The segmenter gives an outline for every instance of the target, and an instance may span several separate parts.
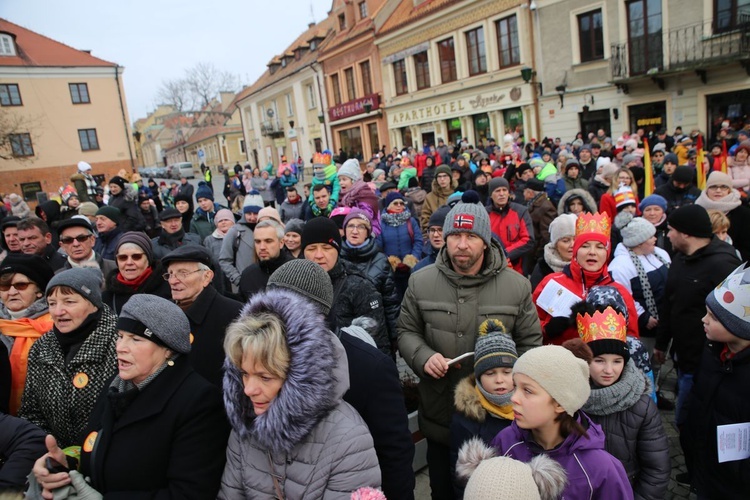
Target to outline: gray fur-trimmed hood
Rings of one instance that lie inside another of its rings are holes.
[[[278,395],[269,406],[266,412],[256,417],[250,400],[244,393],[240,369],[225,358],[223,386],[225,408],[231,425],[241,437],[252,436],[262,447],[275,452],[289,452],[310,433],[323,418],[342,401],[343,396],[349,387],[348,366],[345,351],[340,342],[328,328],[324,318],[315,304],[290,291],[279,288],[254,295],[243,309],[239,318],[263,312],[277,315],[284,324],[291,357],[289,371]]]

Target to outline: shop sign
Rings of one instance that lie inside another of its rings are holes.
[[[502,93],[493,93],[489,94],[479,94],[472,97],[461,99],[456,99],[432,105],[419,107],[400,112],[393,111],[388,114],[391,125],[405,125],[426,120],[443,119],[458,115],[464,115],[473,111],[482,111],[489,108],[499,108],[502,103],[506,100],[506,94]]]
[[[651,118],[642,118],[637,120],[636,124],[640,127],[655,125],[661,125],[662,123],[662,118],[660,117],[655,117]]]
[[[336,121],[361,114],[366,113],[364,106],[368,103],[371,107],[371,110],[378,110],[380,103],[379,98],[379,94],[376,93],[357,99],[329,108],[328,112],[330,121]]]
[[[278,148],[279,147],[285,147],[286,145],[286,139],[284,138],[277,138],[275,139],[274,140],[274,146]]]

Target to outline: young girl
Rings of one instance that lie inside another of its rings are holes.
[[[562,346],[548,345],[529,350],[517,360],[513,370],[515,389],[512,400],[515,421],[490,443],[501,454],[525,462],[540,454],[546,454],[560,463],[565,470],[568,478],[568,484],[562,497],[568,499],[604,498],[609,499],[633,499],[633,492],[621,463],[604,450],[604,434],[600,426],[591,421],[580,409],[588,399],[590,394],[588,365]]]
[[[622,462],[637,498],[650,499],[664,499],[670,475],[670,464],[669,447],[658,410],[651,396],[651,383],[630,357],[626,336],[626,321],[623,315],[611,307],[602,308],[586,304],[586,312],[578,314],[576,319],[579,333],[591,358],[589,366],[590,374],[591,394],[583,409],[591,419],[603,428],[605,436],[605,449]]]
[[[513,409],[510,401],[513,390],[512,368],[518,357],[514,341],[500,321],[495,319],[487,319],[480,326],[475,345],[474,360],[474,374],[467,377],[458,383],[455,390],[454,402],[456,410],[450,426],[451,440],[451,465],[455,467],[459,450],[464,443],[475,437],[480,437],[487,445],[502,430],[510,425],[513,419]],[[456,485],[456,498],[463,497],[463,486]]]

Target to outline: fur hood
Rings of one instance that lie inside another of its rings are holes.
[[[488,412],[483,408],[475,389],[475,375],[470,375],[459,382],[455,388],[454,397],[454,402],[456,410],[471,420],[481,423],[485,421]]]
[[[568,200],[572,197],[578,197],[582,198],[585,209],[588,212],[593,213],[597,212],[597,205],[591,194],[587,190],[577,188],[566,191],[561,198],[558,204],[558,214],[570,213],[565,208]]]
[[[277,315],[284,323],[291,360],[289,371],[278,395],[266,412],[256,417],[250,400],[244,393],[240,370],[226,358],[224,368],[225,372],[223,383],[224,401],[230,424],[241,437],[251,436],[264,448],[278,452],[288,453],[309,434],[324,417],[341,402],[344,394],[349,389],[348,365],[343,347],[327,327],[324,318],[315,305],[289,290],[274,289],[253,296],[242,310],[240,317],[266,312]]]

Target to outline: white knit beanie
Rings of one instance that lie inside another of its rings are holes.
[[[648,221],[640,217],[634,217],[632,213],[622,212],[615,217],[615,225],[620,231],[623,239],[623,243],[627,248],[631,249],[645,242],[655,235],[656,229],[654,225]]]
[[[552,221],[549,226],[550,238],[553,248],[561,238],[568,236],[573,237],[575,236],[575,227],[577,219],[577,215],[573,214],[561,214]]]
[[[338,176],[345,176],[351,178],[355,182],[362,179],[362,175],[360,165],[358,160],[353,158],[345,161],[339,169],[337,175]]]
[[[531,349],[523,354],[516,362],[513,369],[514,374],[518,373],[528,376],[538,384],[571,416],[583,406],[590,396],[589,375],[589,366],[584,360],[577,358],[571,351],[561,346],[547,345]]]

